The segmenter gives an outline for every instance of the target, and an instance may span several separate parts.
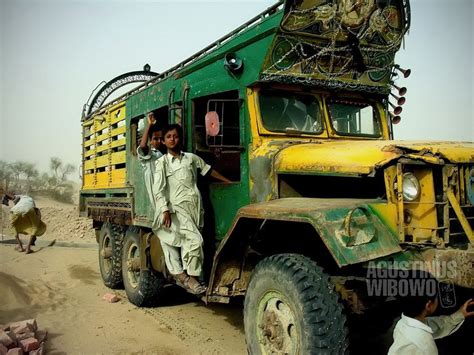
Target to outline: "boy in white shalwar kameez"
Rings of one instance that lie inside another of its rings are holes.
[[[203,159],[192,153],[181,151],[182,135],[182,128],[178,125],[171,125],[163,129],[164,142],[168,153],[156,161],[153,191],[155,195],[156,210],[153,231],[167,247],[163,249],[167,266],[169,270],[179,285],[183,287],[189,292],[196,294],[203,294],[207,288],[197,280],[202,274],[203,257],[203,239],[201,233],[204,212],[200,193],[197,187],[197,170],[203,176],[209,172],[212,177],[227,183],[231,182],[205,163]]]
[[[438,294],[436,293],[429,295],[419,295],[407,297],[404,304],[404,312],[395,327],[393,335],[394,341],[388,352],[388,355],[437,355],[438,351],[434,340],[448,336],[458,330],[466,318],[474,315],[474,311],[468,311],[468,307],[474,306],[474,302],[471,298],[463,304],[458,311],[448,316],[444,316],[430,317],[436,310],[438,306]]]

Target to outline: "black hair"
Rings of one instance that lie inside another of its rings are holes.
[[[156,123],[152,125],[149,128],[148,134],[148,138],[151,139],[153,135],[154,132],[158,132],[162,131],[162,128],[158,125]]]
[[[421,271],[416,271],[412,273],[412,277],[408,280],[411,284],[412,293],[408,296],[403,298],[402,308],[403,314],[409,317],[414,318],[421,315],[428,301],[435,302],[438,297],[438,282],[432,275],[427,272]]]
[[[167,133],[173,130],[177,130],[176,131],[181,142],[182,142],[183,136],[183,131],[182,127],[178,124],[171,124],[166,126],[162,129],[162,133],[163,139]]]

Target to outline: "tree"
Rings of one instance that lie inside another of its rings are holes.
[[[10,164],[4,161],[0,160],[0,186],[4,187],[5,190],[9,190],[9,187],[13,173],[12,169]]]
[[[55,176],[58,181],[59,179],[59,170],[62,166],[63,164],[60,158],[54,157],[53,156],[50,160],[50,167],[53,172],[54,172],[54,176]]]
[[[61,177],[60,181],[63,182],[64,182],[67,180],[67,176],[75,171],[75,166],[74,166],[71,164],[66,164],[60,169],[61,173]]]

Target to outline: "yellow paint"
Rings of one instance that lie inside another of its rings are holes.
[[[125,135],[126,131],[126,127],[123,123],[126,117],[125,102],[121,102],[109,108],[83,123],[84,135],[84,143],[83,166],[84,172],[93,171],[84,175],[84,180],[83,189],[97,189],[115,187],[126,187],[126,168],[117,169],[118,165],[126,162],[126,151],[123,149],[116,153],[115,149],[126,145],[126,138],[115,139],[121,135]]]
[[[122,164],[126,162],[126,153],[124,149],[123,151],[112,153],[111,157],[112,161],[112,165]]]
[[[125,134],[126,130],[126,126],[124,126],[126,125],[122,126],[112,130],[110,134],[110,136],[114,137],[115,136],[122,134]]]
[[[84,170],[90,170],[94,169],[94,165],[95,163],[94,159],[90,159],[92,160],[88,160],[84,162]]]
[[[449,201],[455,212],[463,228],[463,229],[471,243],[474,243],[474,233],[471,227],[469,222],[463,212],[456,198],[456,197],[451,189],[449,189],[448,192],[448,197]]]
[[[358,142],[326,140],[313,144],[302,144],[289,146],[281,151],[277,154],[275,164],[276,170],[280,172],[323,173],[363,174],[367,175],[373,172],[374,168],[382,162],[391,160],[399,155],[393,153],[381,151],[376,141],[362,141]]]
[[[371,209],[375,210],[377,215],[381,218],[386,226],[395,234],[397,234],[397,209],[395,204],[372,204],[374,205],[370,205]]]
[[[428,168],[423,168],[415,166],[413,172],[420,184],[420,197],[411,203],[404,203],[405,213],[409,213],[411,216],[411,223],[405,223],[405,235],[413,235],[413,242],[419,242],[429,240],[435,235],[436,230],[439,226],[438,225],[435,204],[436,201],[432,169]]]
[[[88,147],[94,144],[95,144],[95,139],[91,139],[84,142],[84,147]]]

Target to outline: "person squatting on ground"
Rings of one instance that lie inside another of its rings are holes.
[[[10,210],[10,224],[16,240],[18,244],[15,249],[21,252],[25,252],[28,254],[35,252],[31,248],[35,243],[37,237],[43,235],[46,230],[46,225],[41,219],[41,214],[39,209],[35,205],[33,198],[27,195],[15,195],[9,192],[5,192],[2,200],[2,204],[9,206],[9,201],[13,201],[14,205]],[[30,237],[25,249],[19,237],[19,234],[25,234],[30,236]]]
[[[145,128],[138,148],[137,149],[137,155],[144,172],[144,179],[145,185],[152,207],[155,208],[155,201],[153,191],[153,182],[155,171],[155,166],[156,160],[163,156],[162,150],[165,150],[162,139],[162,134],[161,130],[156,122],[153,112],[147,114],[147,124]],[[150,149],[148,146],[148,138],[150,141]]]
[[[200,193],[197,187],[197,170],[199,169],[202,176],[206,175],[209,171],[211,176],[225,183],[232,182],[206,164],[204,160],[195,154],[182,151],[182,140],[183,134],[181,126],[174,124],[163,129],[164,142],[168,153],[156,161],[154,184],[153,189],[155,196],[156,206],[153,231],[158,235],[163,246],[166,265],[178,284],[183,287],[189,292],[200,295],[206,291],[206,286],[200,283],[199,278],[202,274],[203,258],[203,239],[201,233],[203,225],[203,216],[204,212]]]
[[[474,306],[474,299],[467,300],[456,312],[448,316],[447,315],[431,317],[435,312],[438,306],[438,292],[431,292],[430,294],[427,286],[422,293],[415,296],[410,296],[403,300],[403,312],[400,319],[396,325],[393,334],[394,341],[389,350],[387,355],[434,355],[438,354],[438,350],[434,340],[448,336],[458,330],[466,318],[474,315],[474,310],[468,310],[468,307]],[[436,282],[436,287],[431,289],[437,290],[437,281],[431,278],[432,282]]]

